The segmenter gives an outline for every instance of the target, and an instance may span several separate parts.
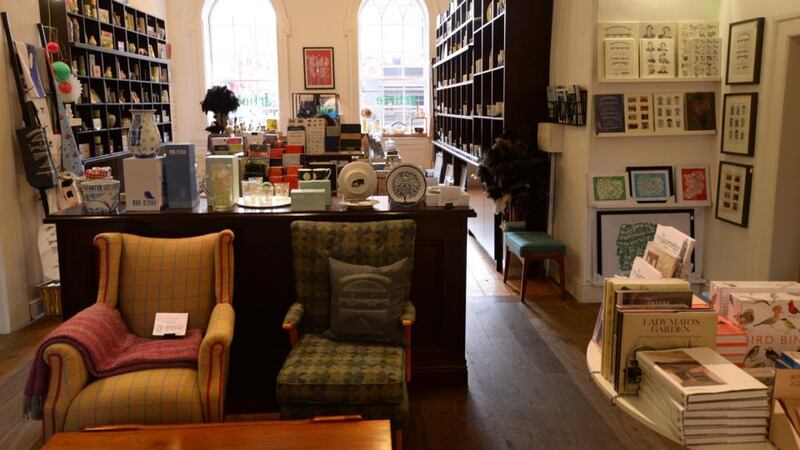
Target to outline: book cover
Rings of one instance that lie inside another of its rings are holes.
[[[686,118],[685,119],[686,129],[691,131],[712,130],[716,130],[716,117],[715,92],[691,92],[686,94],[685,103]]]
[[[638,362],[644,371],[650,376],[653,383],[663,385],[665,392],[687,409],[692,409],[693,404],[704,402],[714,403],[740,399],[767,400],[767,387],[760,382],[707,347],[696,347],[657,351],[641,351],[637,353]]]
[[[676,65],[675,60],[675,43],[674,39],[646,39],[644,38],[639,40],[640,48],[640,74],[641,78],[674,78]]]
[[[717,346],[738,346],[747,345],[748,340],[747,337],[747,333],[730,321],[720,316],[718,317],[717,336]]]
[[[691,287],[689,283],[683,280],[676,279],[638,280],[625,277],[612,277],[604,280],[603,302],[601,306],[602,322],[602,336],[600,340],[602,344],[602,358],[601,373],[606,380],[611,381],[611,366],[613,345],[612,341],[614,330],[614,319],[616,311],[616,300],[615,291],[619,289],[637,290],[690,291]]]
[[[637,256],[634,260],[632,265],[630,274],[630,278],[637,279],[659,279],[663,277],[660,271],[659,271],[644,260],[644,258]]]
[[[731,295],[733,307],[732,313],[740,327],[748,336],[748,352],[744,362],[746,367],[756,367],[773,366],[775,361],[779,359],[781,352],[797,350],[800,346],[800,295],[777,292],[771,293],[736,293]]]
[[[769,293],[774,292],[783,292],[795,294],[800,294],[800,283],[793,281],[711,281],[710,286],[710,302],[722,317],[737,323],[736,319],[730,314],[732,298],[731,294],[736,293],[759,292]]]
[[[594,96],[596,133],[621,133],[625,131],[623,96],[622,94],[603,94]]]
[[[620,328],[618,341],[616,345],[615,387],[619,395],[634,395],[638,392],[641,374],[635,354],[640,350],[658,350],[685,347],[713,347],[716,340],[717,313],[712,310],[689,310],[658,311],[648,310],[620,310]]]
[[[661,273],[663,277],[669,278],[675,276],[679,266],[679,262],[677,258],[668,253],[657,244],[653,242],[648,242],[644,254],[645,261]]]
[[[639,77],[638,56],[638,51],[636,39],[630,38],[604,38],[605,74],[605,79],[635,79]]]
[[[687,278],[691,270],[691,258],[696,244],[696,240],[690,236],[673,227],[658,224],[653,240],[656,245],[678,261],[679,266],[677,275],[681,278]]]
[[[641,291],[625,289],[615,289],[616,304],[619,310],[623,310],[627,308],[634,308],[638,309],[645,308],[684,308],[688,309],[692,308],[694,295],[691,291],[655,290],[649,290]]]

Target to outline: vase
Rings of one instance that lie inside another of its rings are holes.
[[[161,144],[161,136],[155,121],[154,114],[156,110],[131,110],[132,120],[128,135],[128,140],[129,148],[135,157],[142,158],[148,158],[157,156],[159,148]]]

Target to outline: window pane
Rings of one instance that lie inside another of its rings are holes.
[[[265,124],[266,119],[279,117],[278,99],[277,41],[275,12],[269,0],[216,0],[211,8],[207,19],[209,40],[208,45],[211,58],[211,78],[209,86],[226,85],[239,97],[240,106],[235,115],[241,123],[246,123],[256,127]]]

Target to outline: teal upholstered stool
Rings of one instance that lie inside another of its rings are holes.
[[[527,274],[530,261],[537,260],[553,260],[557,262],[559,267],[559,280],[562,297],[566,297],[564,257],[567,249],[564,244],[543,232],[525,231],[524,223],[518,222],[508,222],[504,234],[505,256],[505,262],[503,274],[503,282],[507,283],[510,256],[512,253],[523,262],[520,295],[520,300],[524,301],[527,284]]]

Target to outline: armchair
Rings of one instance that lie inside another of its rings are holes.
[[[408,420],[408,402],[407,385],[411,372],[411,329],[416,318],[415,307],[407,300],[400,320],[405,332],[406,346],[367,343],[334,341],[321,336],[331,325],[331,308],[329,272],[329,257],[351,264],[384,266],[405,258],[413,259],[416,224],[410,220],[359,223],[339,223],[296,221],[291,226],[292,243],[297,299],[285,316],[283,328],[288,331],[292,349],[277,378],[277,395],[283,419],[303,419],[323,415],[358,414],[367,419],[390,419],[396,431],[397,443],[402,447],[402,429]]]
[[[44,351],[44,360],[50,366],[49,387],[43,408],[43,421],[45,440],[56,432],[81,430],[90,427],[119,424],[147,424],[209,422],[223,421],[229,350],[233,338],[234,312],[232,307],[233,283],[233,232],[226,230],[221,232],[197,237],[174,239],[149,238],[119,233],[106,233],[96,236],[94,242],[99,251],[99,284],[97,300],[118,308],[130,332],[140,337],[151,337],[156,312],[189,312],[189,327],[206,330],[199,351],[197,368],[168,368],[136,371],[94,380],[90,377],[80,352],[70,344],[60,343],[50,345]]]

